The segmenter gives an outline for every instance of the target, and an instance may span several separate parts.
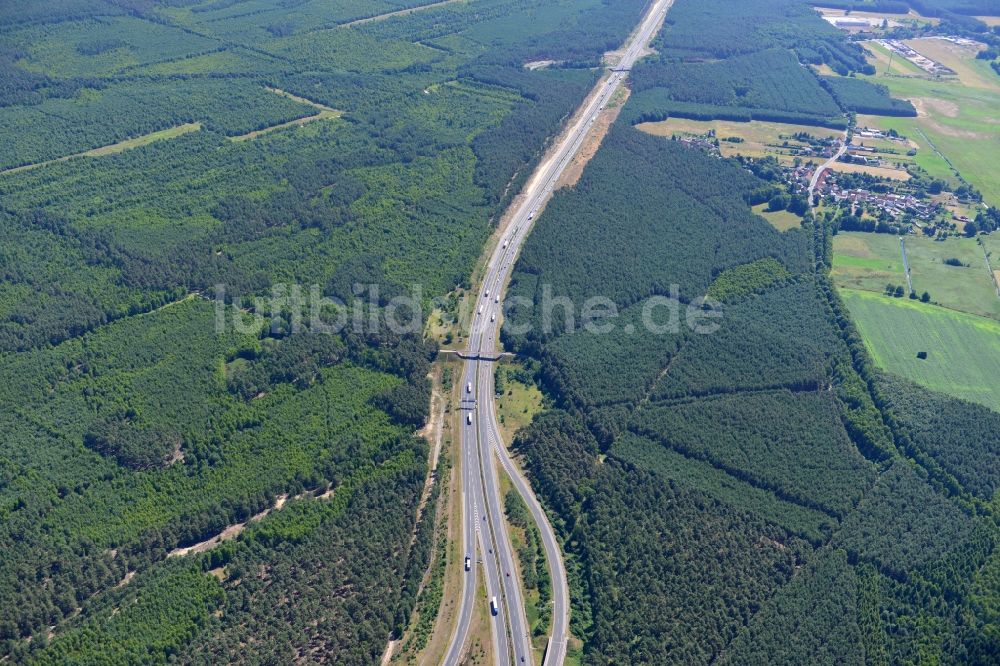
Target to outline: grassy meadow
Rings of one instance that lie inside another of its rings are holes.
[[[986,265],[983,249],[975,238],[954,238],[938,241],[922,236],[907,236],[905,240],[914,290],[920,295],[927,290],[933,302],[947,308],[1000,320],[1000,301]],[[899,236],[858,232],[842,232],[833,238],[834,255],[832,276],[838,287],[882,293],[888,284],[906,285]],[[1000,245],[994,237],[983,237],[988,247]],[[950,259],[956,259],[963,265],[955,266],[944,263]],[[1000,263],[999,253],[994,263]]]
[[[1000,205],[1000,134],[997,130],[997,111],[1000,107],[1000,79],[990,68],[987,62],[975,59],[975,50],[936,39],[917,39],[906,42],[919,52],[955,70],[957,76],[934,78],[900,57],[894,56],[889,67],[889,52],[875,42],[865,42],[864,46],[873,54],[870,60],[877,70],[876,74],[865,78],[888,87],[893,96],[910,100],[918,110],[917,118],[859,116],[858,124],[887,129],[894,129],[919,146],[916,162],[934,176],[954,180],[953,167],[970,183],[982,192],[985,200],[991,205]]]
[[[928,388],[981,404],[1000,411],[1000,384],[996,381],[1000,374],[1000,323],[993,320],[907,299],[898,299],[855,289],[842,289],[841,293],[877,366],[910,379]],[[927,352],[927,359],[918,359],[917,352]]]

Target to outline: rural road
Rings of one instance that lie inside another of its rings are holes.
[[[810,207],[812,207],[813,197],[814,190],[822,173],[828,169],[847,151],[848,145],[846,138],[847,134],[845,131],[845,137],[836,153],[825,162],[816,168],[810,180],[808,188],[808,195]]]
[[[448,666],[458,665],[467,640],[475,603],[479,559],[484,567],[487,602],[495,597],[498,611],[490,620],[495,664],[532,664],[531,645],[522,592],[504,516],[504,508],[494,459],[495,455],[524,500],[540,531],[552,582],[552,630],[544,665],[561,666],[565,658],[569,615],[568,583],[557,537],[530,486],[508,454],[501,437],[494,402],[494,367],[491,361],[474,358],[465,361],[462,379],[461,473],[462,483],[464,555],[471,558],[472,566],[464,573],[462,598],[456,629],[443,662]],[[489,260],[475,306],[467,354],[491,357],[495,354],[502,311],[501,295],[506,287],[518,252],[528,235],[536,214],[550,197],[562,173],[580,149],[597,114],[607,104],[654,35],[673,0],[655,0],[625,47],[620,62],[591,91],[566,131],[539,166],[512,207],[508,225]]]

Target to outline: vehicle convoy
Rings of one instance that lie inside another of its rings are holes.
[[[495,596],[491,597],[490,606],[491,613],[494,617],[498,615],[498,608],[496,598]]]

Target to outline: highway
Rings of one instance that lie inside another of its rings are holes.
[[[471,558],[471,566],[464,573],[462,598],[456,628],[443,662],[448,666],[458,665],[471,626],[481,560],[487,600],[497,599],[496,615],[491,615],[491,637],[495,664],[531,664],[531,644],[520,582],[506,525],[495,460],[498,460],[523,498],[540,531],[552,581],[552,628],[544,664],[561,666],[565,658],[569,615],[569,598],[567,578],[557,538],[543,510],[523,475],[509,456],[502,441],[494,403],[494,362],[475,358],[465,360],[462,381],[461,471],[463,512],[463,547],[465,556]],[[499,328],[502,321],[502,296],[509,280],[514,261],[536,218],[568,164],[579,151],[598,112],[606,105],[652,38],[673,0],[655,0],[625,47],[620,62],[598,82],[571,121],[571,125],[541,163],[510,210],[509,221],[486,265],[485,275],[474,307],[467,352],[474,356],[492,356],[496,353]]]

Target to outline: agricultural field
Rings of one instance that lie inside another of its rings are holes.
[[[894,129],[920,147],[915,161],[934,177],[955,180],[954,169],[967,181],[982,192],[985,202],[991,205],[1000,205],[1000,135],[996,130],[996,109],[1000,107],[1000,79],[985,61],[975,59],[975,50],[936,39],[928,38],[907,41],[916,50],[954,69],[958,75],[953,77],[931,78],[924,72],[898,56],[893,58],[891,72],[885,69],[889,61],[888,52],[876,43],[866,42],[864,47],[875,55],[870,59],[877,71],[865,79],[888,86],[893,96],[910,100],[918,110],[917,118],[881,117],[866,116],[858,120],[859,124],[886,130]]]
[[[910,174],[903,168],[896,166],[875,166],[840,162],[838,161],[830,166],[831,170],[847,173],[861,173],[894,180],[905,181],[910,179]]]
[[[1000,388],[996,380],[1000,373],[1000,323],[994,320],[905,299],[890,298],[881,294],[842,288],[841,294],[856,322],[867,347],[880,368],[909,379],[925,387],[987,406],[1000,412]],[[927,359],[917,358],[918,352],[927,352]]]
[[[714,131],[714,136],[719,139],[719,148],[724,157],[743,155],[749,157],[775,156],[781,163],[790,164],[793,159],[791,155],[793,149],[800,149],[808,144],[795,138],[796,134],[806,133],[819,139],[843,137],[843,132],[833,129],[804,125],[759,121],[742,122],[722,120],[697,120],[682,118],[669,118],[665,120],[639,123],[636,127],[640,130],[658,136],[702,136]],[[739,142],[725,140],[738,138]]]
[[[1000,285],[1000,234],[992,234],[983,238],[984,247],[987,253],[988,259],[995,278],[995,283]]]
[[[966,238],[950,237],[942,241],[934,240],[922,235],[904,237],[913,287],[918,296],[928,292],[933,303],[950,309],[1000,320],[1000,299],[986,266],[983,248],[979,243],[980,238],[990,244],[994,237]],[[899,237],[891,234],[875,234],[863,232],[842,232],[833,237],[833,278],[838,287],[880,293],[885,291],[887,284],[906,286],[906,282]]]

